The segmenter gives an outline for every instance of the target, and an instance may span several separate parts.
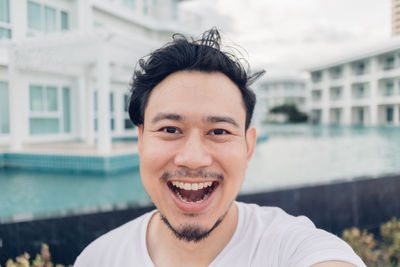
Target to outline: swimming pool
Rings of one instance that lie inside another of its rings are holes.
[[[387,174],[400,173],[400,127],[346,127],[302,125],[266,125],[262,130],[268,134],[269,140],[258,145],[251,163],[241,192],[248,192],[271,191],[284,188],[292,188],[300,186],[330,183],[340,180],[346,180],[357,179],[364,176],[375,177]],[[142,186],[138,170],[108,176],[28,172],[18,170],[0,169],[0,222],[28,220],[35,218],[119,209],[134,205],[140,205],[151,203]]]

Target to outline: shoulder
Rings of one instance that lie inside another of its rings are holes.
[[[249,204],[237,202],[238,207],[240,216],[244,219],[244,224],[251,223],[253,227],[259,224],[266,230],[270,230],[286,232],[292,227],[302,227],[311,229],[315,229],[314,225],[310,219],[304,216],[293,216],[287,213],[279,207],[274,207],[260,206],[256,204]]]
[[[350,262],[357,266],[365,266],[349,245],[342,240],[337,236],[315,227],[311,220],[304,216],[293,216],[278,207],[263,207],[253,204],[246,204],[238,202],[239,216],[243,216],[243,227],[249,235],[257,238],[256,252],[253,254],[255,258],[262,258],[266,255],[265,251],[270,251],[268,255],[269,259],[274,258],[278,266],[310,266],[320,262],[336,260]],[[264,255],[259,257],[256,255]]]
[[[143,215],[109,232],[99,237],[87,246],[78,257],[73,267],[89,267],[94,266],[98,267],[103,266],[121,266],[120,263],[127,262],[133,255],[128,251],[134,251],[142,255],[146,248],[145,241],[145,235],[148,222],[151,216],[155,212],[151,212]]]

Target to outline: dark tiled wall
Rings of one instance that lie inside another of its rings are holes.
[[[264,193],[238,196],[238,200],[246,202],[254,202],[261,205],[278,206],[293,215],[305,215],[311,219],[317,227],[321,228],[336,234],[340,235],[344,228],[355,226],[378,234],[380,223],[390,220],[393,216],[400,217],[400,176],[390,176],[374,179],[365,179],[349,182],[300,188]]]
[[[77,256],[88,244],[99,236],[155,208],[153,207],[142,207],[140,208],[132,208],[127,210],[107,212],[94,214],[73,216],[61,218],[38,220],[28,222],[12,223],[0,225],[0,237],[2,245],[0,249],[0,265],[5,267],[5,261],[9,258],[19,255],[26,251],[30,253],[32,258],[40,251],[41,243],[46,243],[50,246],[53,262],[67,264],[72,264]]]
[[[393,216],[400,217],[400,175],[375,179],[369,179],[326,185],[300,188],[264,193],[244,195],[239,196],[237,200],[271,206],[279,206],[292,215],[307,215],[319,227],[340,235],[343,229],[353,226],[369,230],[376,233],[381,223],[387,221]],[[40,243],[49,243],[54,262],[67,264],[72,263],[83,248],[98,236],[144,213],[153,209],[153,207],[142,207],[140,208],[130,208],[126,210],[42,220],[0,225],[0,238],[2,242],[0,250],[0,264],[4,265],[7,258],[16,256],[26,251],[32,254],[38,253],[40,249]]]

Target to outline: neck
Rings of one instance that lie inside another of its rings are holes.
[[[179,240],[162,220],[160,215],[158,212],[153,215],[149,223],[147,231],[147,246],[150,257],[155,265],[156,266],[207,266],[213,261],[229,242],[233,235],[236,229],[238,220],[238,208],[234,202],[229,209],[225,217],[220,224],[212,231],[208,237],[198,242],[188,242],[183,240]]]

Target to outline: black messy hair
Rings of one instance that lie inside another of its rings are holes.
[[[209,73],[216,72],[224,73],[232,82],[236,84],[240,91],[242,96],[246,113],[246,117],[245,128],[247,129],[250,124],[256,100],[255,93],[248,87],[258,78],[264,74],[264,70],[249,76],[249,70],[244,67],[240,59],[231,53],[221,51],[221,37],[216,27],[204,32],[200,40],[190,40],[180,34],[173,34],[173,41],[156,50],[146,57],[139,60],[137,67],[134,73],[129,108],[129,115],[132,122],[136,125],[140,125],[144,123],[144,113],[150,94],[154,87],[171,74],[180,71],[197,71]]]

